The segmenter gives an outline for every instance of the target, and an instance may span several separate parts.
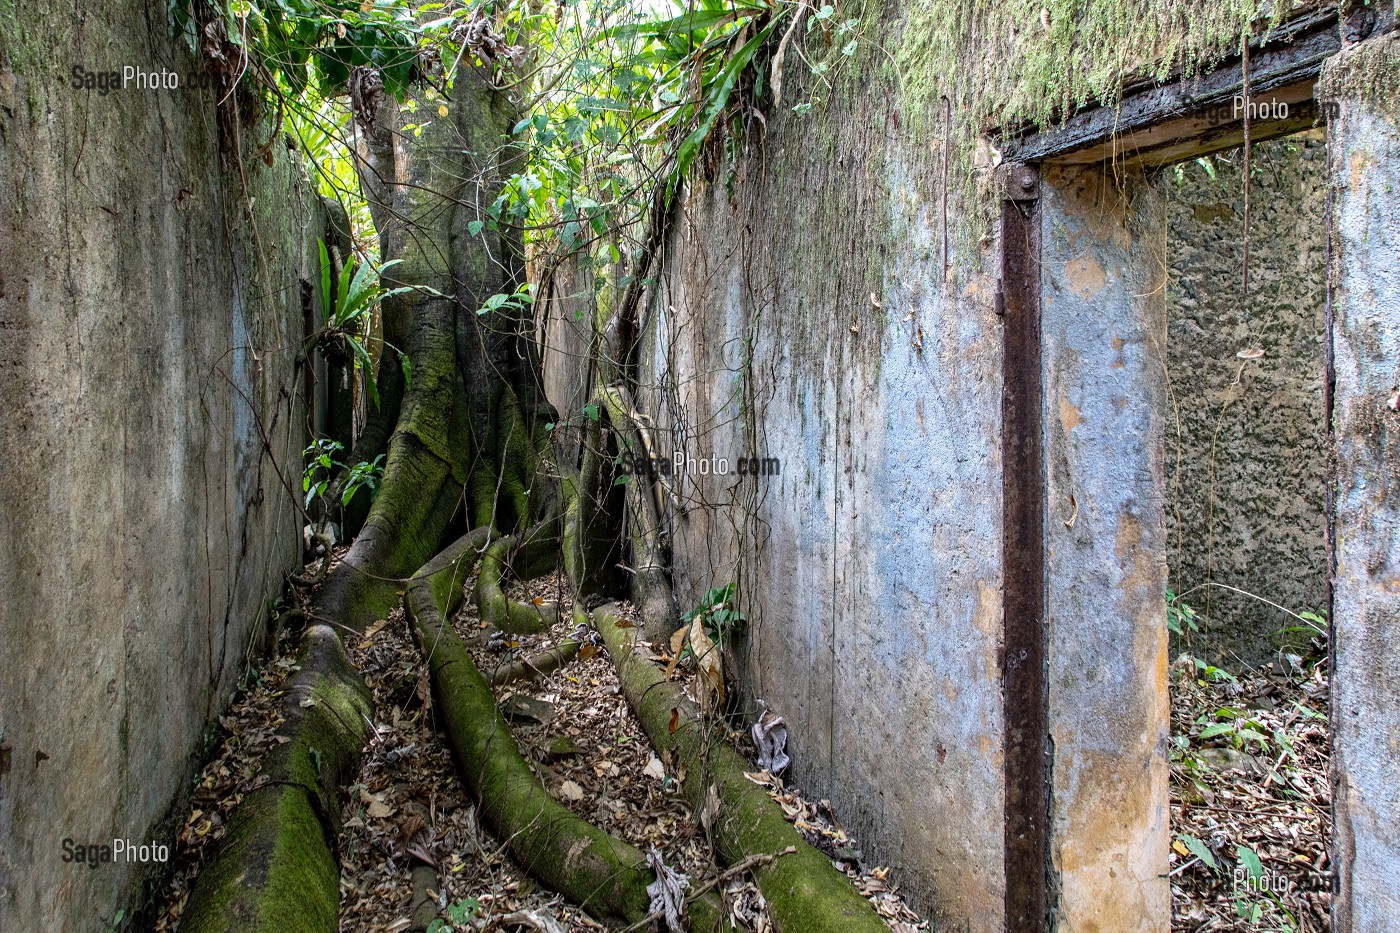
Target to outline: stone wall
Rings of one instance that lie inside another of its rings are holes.
[[[1226,584],[1295,611],[1325,612],[1327,598],[1324,315],[1326,298],[1326,139],[1322,129],[1257,145],[1253,150],[1249,235],[1249,302],[1243,301],[1244,195],[1242,150],[1232,151],[1165,171],[1161,182],[1168,200],[1167,361],[1171,390],[1166,452],[1168,541],[1172,588],[1209,623],[1206,632],[1180,640],[1179,647],[1216,660],[1235,655],[1254,664],[1270,655],[1284,641],[1276,632],[1299,623],[1275,607],[1212,584]],[[1261,360],[1245,362],[1236,354],[1249,348],[1265,351]]]
[[[0,37],[0,442],[5,472],[0,497],[0,927],[7,930],[102,931],[135,914],[159,866],[119,863],[92,868],[65,862],[63,843],[173,842],[174,822],[215,719],[247,668],[249,647],[286,570],[299,561],[299,524],[291,498],[306,430],[295,359],[303,331],[303,290],[325,214],[281,139],[273,140],[271,169],[252,157],[268,128],[241,126],[242,166],[221,134],[212,91],[81,90],[71,86],[72,68],[99,73],[131,65],[188,74],[194,65],[166,33],[166,3],[147,0],[56,6],[2,0]]]

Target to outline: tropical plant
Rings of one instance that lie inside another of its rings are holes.
[[[688,627],[699,616],[707,634],[716,644],[725,645],[736,635],[742,634],[748,621],[735,604],[735,586],[732,582],[722,587],[708,589],[697,605],[683,615],[683,620]]]
[[[328,358],[341,364],[352,358],[362,371],[367,392],[377,408],[379,399],[373,372],[373,358],[366,344],[372,315],[380,301],[405,293],[415,291],[439,294],[429,287],[404,286],[386,289],[381,285],[381,274],[402,260],[394,260],[377,266],[366,259],[344,263],[337,278],[329,251],[324,241],[318,240],[322,296],[331,296],[323,304],[323,327],[315,336],[315,343]],[[399,354],[406,381],[411,377],[407,356],[391,345],[385,346]]]
[[[322,438],[316,440],[304,450],[303,490],[305,495],[304,507],[310,509],[313,502],[325,495],[337,473],[346,467],[338,458],[344,451],[343,445],[334,440]],[[382,480],[384,455],[380,454],[371,461],[362,461],[350,466],[340,490],[341,505],[348,505],[360,489],[366,489],[372,501],[377,494]]]

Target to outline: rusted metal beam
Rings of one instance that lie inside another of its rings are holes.
[[[1026,126],[1003,134],[1003,156],[1009,161],[1044,160],[1090,163],[1122,157],[1144,165],[1161,165],[1239,144],[1227,140],[1242,133],[1242,115],[1234,112],[1233,100],[1244,92],[1243,58],[1234,55],[1203,75],[1125,88],[1120,105],[1097,107],[1076,113],[1058,127],[1039,133]],[[1326,6],[1282,26],[1252,44],[1249,65],[1250,98],[1255,104],[1290,103],[1288,116],[1280,120],[1251,114],[1251,136],[1258,140],[1304,129],[1320,116],[1312,106],[1312,89],[1324,61],[1341,50],[1342,40],[1336,6]],[[1208,150],[1193,151],[1190,142],[1206,136],[1218,143]]]
[[[1005,728],[1005,911],[1007,931],[1046,930],[1049,913],[1049,776],[1045,609],[1043,399],[1041,336],[1039,173],[1032,165],[1012,165],[1006,169],[1001,232],[1001,286],[1003,323],[1002,461],[1003,467],[1003,562],[1004,574],[1002,666]]]

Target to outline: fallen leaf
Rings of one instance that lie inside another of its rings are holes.
[[[560,795],[565,799],[569,801],[577,801],[582,800],[584,796],[584,792],[581,786],[572,780],[565,780],[560,787]]]
[[[701,710],[722,707],[724,702],[724,686],[720,651],[705,631],[701,616],[697,615],[691,624],[688,635],[692,653],[695,657],[701,676],[697,682]]]
[[[653,756],[644,768],[643,773],[648,776],[660,781],[665,779],[665,767],[659,759]]]

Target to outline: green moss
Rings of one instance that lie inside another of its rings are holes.
[[[1393,32],[1353,47],[1325,64],[1319,92],[1324,99],[1340,103],[1349,102],[1359,103],[1383,115],[1393,124],[1400,124],[1400,43]]]
[[[69,66],[67,61],[59,63],[53,53],[53,49],[71,47],[71,27],[74,17],[37,5],[26,5],[22,12],[17,0],[0,0],[0,22],[5,25],[0,31],[0,62],[38,85],[46,80],[44,70],[56,70],[57,65]],[[43,17],[42,25],[35,21]]]
[[[286,692],[286,720],[279,733],[288,739],[270,754],[261,773],[267,782],[250,792],[235,812],[229,831],[198,878],[181,927],[191,933],[328,931],[336,929],[339,890],[338,870],[333,853],[339,811],[338,790],[355,771],[372,709],[368,690],[352,668],[337,637],[327,626],[317,625],[307,631],[299,661],[303,667]]]
[[[507,844],[516,861],[532,875],[606,922],[633,924],[647,917],[650,900],[645,887],[655,879],[640,851],[583,820],[554,800],[522,757],[507,724],[496,707],[496,697],[454,631],[443,623],[441,611],[427,579],[419,579],[410,584],[405,603],[426,653],[443,725],[458,758],[464,780],[480,802],[481,814]],[[692,905],[691,929],[711,931],[721,929],[722,909],[713,897]]]
[[[687,769],[683,789],[694,811],[700,813],[713,786],[723,806],[712,831],[719,853],[729,863],[756,854],[779,854],[791,846],[795,851],[753,871],[779,933],[884,933],[886,925],[844,875],[834,868],[828,857],[804,841],[771,798],[743,775],[749,767],[722,735],[707,731],[692,701],[655,666],[631,651],[636,629],[621,627],[606,607],[595,611],[593,617],[617,666],[623,690],[653,744]],[[672,716],[678,714],[679,727],[671,731]]]
[[[949,175],[954,200],[962,204],[956,253],[965,256],[975,252],[997,199],[989,172],[978,170],[978,141],[997,131],[1028,125],[1045,129],[1085,105],[1117,105],[1125,83],[1141,78],[1164,80],[1175,73],[1198,74],[1223,57],[1240,51],[1247,37],[1258,35],[1302,9],[1302,3],[1264,0],[998,0],[992,3],[957,0],[914,0],[890,24],[891,37],[882,69],[899,93],[900,113],[915,140],[939,149],[946,129],[950,138]],[[951,129],[944,125],[951,110]]]
[[[554,619],[548,618],[535,606],[512,600],[505,596],[502,585],[508,568],[520,579],[531,579],[548,571],[557,565],[560,521],[553,518],[515,536],[507,536],[496,541],[482,555],[476,591],[479,610],[483,618],[503,631],[521,634],[546,632]]]

